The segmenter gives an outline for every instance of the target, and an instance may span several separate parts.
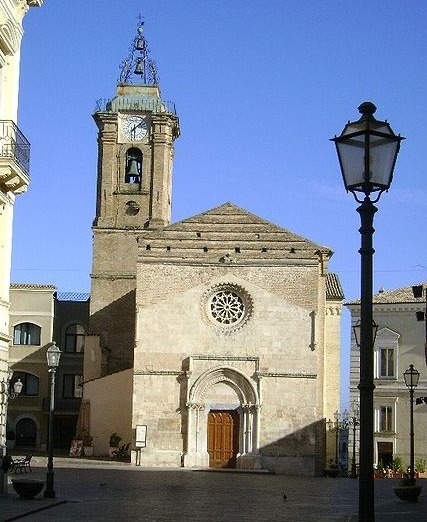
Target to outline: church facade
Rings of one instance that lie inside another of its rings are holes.
[[[98,128],[98,164],[97,209],[93,227],[93,260],[89,331],[85,346],[83,407],[88,414],[85,428],[94,438],[95,454],[107,453],[109,435],[116,431],[132,448],[132,463],[145,466],[264,468],[279,472],[321,474],[335,445],[327,437],[325,420],[339,407],[340,324],[343,294],[337,276],[328,272],[331,250],[269,222],[230,202],[171,225],[171,191],[174,142],[179,136],[179,119],[172,104],[162,100],[154,64],[149,59],[140,23],[131,56],[125,63],[115,97],[93,115]],[[131,84],[128,66],[133,62],[141,81]]]

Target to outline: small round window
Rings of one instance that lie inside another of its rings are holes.
[[[204,306],[206,315],[210,322],[225,331],[230,331],[241,327],[248,319],[252,311],[252,300],[245,290],[236,285],[228,284],[218,285],[210,289],[204,296]]]
[[[140,210],[140,208],[137,202],[133,201],[128,201],[125,206],[125,213],[130,216],[134,216],[138,214]]]

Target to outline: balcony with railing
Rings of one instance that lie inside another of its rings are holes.
[[[29,173],[30,151],[30,143],[12,120],[0,120],[0,189],[5,192],[19,193],[25,191],[30,182]]]

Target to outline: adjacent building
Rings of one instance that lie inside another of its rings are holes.
[[[10,288],[10,336],[12,340],[9,351],[9,364],[14,373],[11,385],[19,378],[23,385],[21,394],[9,402],[7,425],[7,447],[27,452],[36,449],[45,449],[47,444],[49,409],[49,381],[46,352],[53,340],[62,350],[61,361],[56,374],[54,424],[53,442],[55,448],[69,449],[76,432],[81,403],[82,389],[84,340],[88,325],[89,305],[89,294],[57,293],[55,286],[47,285],[13,284]]]
[[[420,297],[414,297],[413,287],[406,287],[388,291],[382,290],[373,297],[373,316],[378,328],[374,346],[374,438],[374,460],[377,466],[389,467],[395,457],[400,457],[406,469],[410,462],[409,421],[410,408],[409,393],[404,380],[403,373],[412,363],[420,374],[420,380],[415,392],[415,397],[423,397],[427,395],[426,340],[426,297],[427,283],[418,286]],[[427,404],[422,400],[420,404],[415,404],[414,412],[415,460],[427,459]],[[350,403],[359,401],[358,389],[360,365],[360,350],[352,333],[350,368]],[[356,324],[360,317],[360,301],[352,301],[345,305],[350,311],[352,324]],[[353,440],[350,432],[349,450],[351,451]],[[358,436],[356,436],[356,451],[358,454]]]
[[[31,6],[39,6],[43,5],[43,0],[0,0],[0,381],[2,386],[0,436],[0,447],[5,444],[5,424],[2,419],[6,414],[6,406],[7,402],[3,387],[7,386],[8,372],[8,351],[10,339],[9,332],[9,293],[12,239],[12,228],[13,212],[15,197],[26,190],[30,182],[29,173],[29,166],[30,144],[17,124],[20,60],[20,49],[23,32],[22,21]]]
[[[96,214],[93,226],[93,257],[89,328],[85,342],[83,407],[85,418],[84,430],[94,437],[95,455],[107,454],[110,434],[117,432],[132,447],[132,462],[148,466],[159,466],[264,468],[280,472],[321,474],[328,460],[334,456],[334,440],[327,436],[325,422],[340,405],[340,325],[343,294],[338,277],[327,270],[332,250],[295,234],[229,202],[171,225],[173,145],[181,132],[175,106],[162,98],[155,66],[148,55],[141,22],[129,58],[125,61],[115,96],[93,114],[98,130],[98,169]],[[131,83],[135,71],[139,82]]]

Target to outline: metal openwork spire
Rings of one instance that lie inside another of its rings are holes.
[[[119,83],[132,83],[132,76],[138,76],[143,84],[149,85],[150,84],[159,85],[159,79],[155,62],[149,57],[150,51],[146,40],[143,34],[143,29],[144,23],[140,16],[136,35],[132,42],[128,57],[120,64],[120,70]]]

